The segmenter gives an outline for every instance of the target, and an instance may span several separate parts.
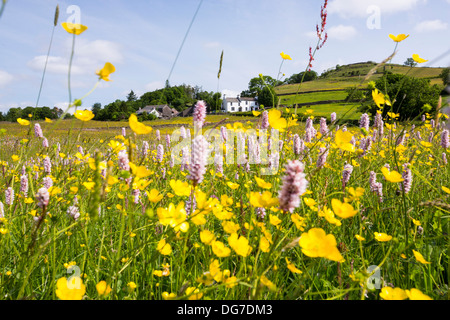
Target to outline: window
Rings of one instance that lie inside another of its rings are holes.
[[[231,111],[235,111],[235,108],[233,107],[231,107]]]
[[[246,101],[246,105],[248,105],[248,101]]]

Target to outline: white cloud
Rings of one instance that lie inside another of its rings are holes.
[[[375,6],[379,7],[381,14],[390,14],[398,12],[406,11],[410,10],[419,4],[428,2],[425,0],[373,0],[369,1],[353,0],[334,0],[329,3],[328,8],[328,12],[331,14],[338,14],[344,18],[348,18],[357,16],[362,17],[368,17],[367,9],[370,7]]]
[[[80,40],[76,45],[74,59],[71,71],[72,75],[78,75],[95,74],[95,72],[103,67],[106,62],[119,63],[123,61],[123,57],[120,45],[111,41],[99,40],[92,41]],[[69,57],[49,56],[46,72],[54,74],[67,74],[69,66]],[[43,72],[47,56],[43,55],[35,57],[27,63],[27,66],[38,72]]]
[[[5,71],[1,70],[0,71],[0,88],[5,86],[11,82],[15,78],[12,75]]]
[[[446,30],[448,26],[448,23],[445,23],[438,19],[436,20],[432,20],[424,21],[415,26],[415,30],[419,32],[426,32],[442,30]]]
[[[55,56],[49,56],[48,59],[46,72],[54,74],[67,74],[68,72],[69,60],[64,58]],[[37,56],[35,57],[27,63],[27,66],[34,70],[34,71],[43,72],[47,56],[41,55],[43,56]],[[72,68],[71,73],[75,75],[84,73],[83,69],[76,65],[73,65]]]
[[[339,26],[334,26],[329,28],[328,33],[329,39],[346,40],[353,38],[357,33],[356,29],[352,26],[337,25]]]

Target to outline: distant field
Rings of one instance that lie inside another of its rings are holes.
[[[359,105],[355,103],[336,103],[334,104],[329,104],[319,105],[308,107],[298,108],[296,113],[300,114],[304,113],[308,109],[313,110],[312,115],[316,118],[325,117],[330,118],[331,113],[336,112],[337,119],[356,120],[360,119],[362,113],[356,111]]]
[[[347,97],[347,93],[344,91],[321,91],[323,92],[309,93],[299,93],[298,95],[282,96],[281,99],[281,104],[290,105],[296,104],[311,103],[323,101],[338,100],[343,100]]]

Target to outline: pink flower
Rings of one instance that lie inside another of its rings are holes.
[[[14,201],[14,190],[10,187],[8,187],[5,191],[5,201],[6,205],[12,205]]]
[[[304,164],[297,160],[292,160],[294,161],[289,161],[285,168],[286,168],[286,174],[283,179],[283,184],[281,189],[279,193],[279,199],[280,207],[284,212],[288,212],[293,213],[295,208],[299,207],[301,203],[300,199],[301,195],[305,193],[309,182],[305,179],[306,175],[303,173],[304,169]]]
[[[195,107],[193,115],[194,126],[198,128],[202,128],[204,124],[206,117],[206,105],[204,101],[200,100],[200,102],[199,100],[195,106]]]
[[[34,137],[43,138],[43,134],[41,126],[37,123],[36,122],[34,129],[35,135],[36,136]]]
[[[39,189],[36,195],[36,199],[38,202],[38,207],[43,208],[43,207],[47,207],[49,203],[49,198],[50,196],[47,188],[44,187],[44,188]]]
[[[189,168],[190,174],[187,179],[193,180],[195,184],[199,184],[203,181],[203,177],[206,171],[207,155],[207,141],[203,135],[199,135],[193,140],[191,158],[191,162]]]

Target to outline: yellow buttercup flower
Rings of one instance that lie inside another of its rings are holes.
[[[64,277],[59,279],[58,280],[56,286],[56,293],[57,297],[61,300],[82,300],[83,297],[86,291],[86,288],[81,278],[79,277],[73,277],[69,278],[69,280]]]
[[[401,34],[397,35],[397,36],[390,34],[389,37],[395,42],[400,42],[404,40],[409,37],[409,35]]]
[[[190,186],[188,182],[184,182],[179,180],[175,181],[176,180],[171,180],[170,183],[170,185],[173,190],[177,196],[190,196],[191,192],[191,190]]]
[[[420,64],[421,63],[427,62],[430,60],[426,60],[422,58],[417,54],[413,54],[412,58],[413,58],[414,61]]]
[[[218,257],[227,257],[230,255],[231,251],[231,249],[225,246],[222,242],[218,241],[213,241],[212,244],[212,249],[214,254]]]
[[[258,186],[264,189],[270,189],[272,188],[272,184],[265,181],[264,180],[257,177],[255,177],[255,181],[257,182]]]
[[[385,287],[383,288],[382,288],[380,293],[380,297],[385,300],[404,300],[408,298],[408,297],[405,291],[400,288],[397,288]]]
[[[442,190],[448,194],[450,194],[450,189],[444,186],[440,187],[442,188]]]
[[[46,123],[52,123],[54,122],[50,119],[46,117],[45,120]]]
[[[388,168],[384,167],[381,170],[386,180],[390,182],[395,183],[403,182],[404,180],[401,175],[401,174],[396,171],[390,171]]]
[[[167,292],[163,292],[162,295],[163,299],[166,300],[171,300],[175,298],[176,298],[176,294],[174,293],[170,293],[170,294]]]
[[[287,60],[292,60],[292,59],[289,55],[284,53],[285,52],[281,52],[280,54],[282,58],[282,59]]]
[[[341,218],[344,219],[350,218],[354,216],[359,212],[353,208],[349,203],[342,203],[340,200],[336,199],[332,199],[332,207],[335,214]]]
[[[246,257],[249,255],[252,250],[252,246],[249,246],[248,239],[242,236],[239,237],[236,232],[228,238],[228,242],[232,248],[237,254],[241,256]]]
[[[201,242],[207,245],[209,245],[213,243],[211,242],[215,240],[215,234],[208,230],[202,230],[200,233],[200,238]]]
[[[292,262],[287,259],[289,258],[285,258],[287,264],[287,268],[292,272],[297,274],[301,274],[302,272],[302,271],[295,267],[295,266]]]
[[[164,239],[162,239],[158,242],[157,249],[162,255],[170,255],[172,252],[172,248],[170,244],[165,241],[167,240]]]
[[[99,79],[106,81],[112,81],[108,78],[110,74],[115,72],[115,67],[111,63],[107,62],[104,67],[100,70],[96,72],[96,76],[97,74],[99,77]]]
[[[381,109],[382,108],[381,105],[387,104],[385,105],[391,106],[391,103],[383,93],[378,91],[379,90],[375,88],[372,92],[372,97],[377,106]]]
[[[338,148],[344,151],[354,152],[355,151],[355,147],[351,142],[353,136],[349,131],[345,131],[339,130],[336,134],[335,138],[335,142]]]
[[[154,189],[153,188],[150,192],[146,191],[146,193],[150,202],[156,203],[160,201],[163,197],[163,194],[160,194],[158,190]]]
[[[62,22],[62,26],[68,33],[72,34],[79,35],[88,29],[88,27],[81,24],[76,24],[64,22],[63,24]]]
[[[112,290],[110,286],[108,285],[107,285],[106,281],[100,281],[96,286],[97,291],[100,296],[107,296],[111,291]]]
[[[86,122],[92,120],[95,116],[95,115],[92,111],[88,110],[82,110],[84,111],[78,110],[74,113],[74,115],[75,117],[80,120]]]
[[[261,114],[261,112],[256,111],[252,111],[252,114],[256,117],[260,116]]]
[[[323,229],[319,228],[314,228],[305,233],[302,234],[299,240],[299,244],[302,249],[302,251],[305,255],[313,258],[318,257],[322,257],[326,258],[330,260],[341,262],[345,261],[337,248],[337,244],[336,239],[331,233],[327,235]]]
[[[374,232],[375,239],[380,242],[387,242],[391,240],[392,240],[392,236],[385,234],[387,233],[382,233]]]
[[[410,300],[433,300],[432,298],[422,293],[420,290],[414,288],[410,290],[405,290],[406,295],[407,295]]]
[[[232,181],[228,181],[226,184],[233,190],[235,190],[239,188],[240,186],[239,184],[231,182]]]
[[[287,122],[286,119],[281,117],[282,115],[281,111],[280,111],[276,109],[271,109],[269,112],[269,123],[272,128],[281,131],[279,132],[284,132],[284,130],[287,126]]]
[[[413,253],[417,261],[423,264],[431,264],[431,262],[426,261],[421,253],[417,252],[418,251],[413,250]]]
[[[129,119],[129,123],[130,127],[135,133],[139,135],[148,134],[153,130],[152,128],[147,126],[142,123],[139,122],[136,115],[132,113]]]
[[[30,121],[19,118],[18,117],[17,122],[21,125],[26,126],[30,125]]]

